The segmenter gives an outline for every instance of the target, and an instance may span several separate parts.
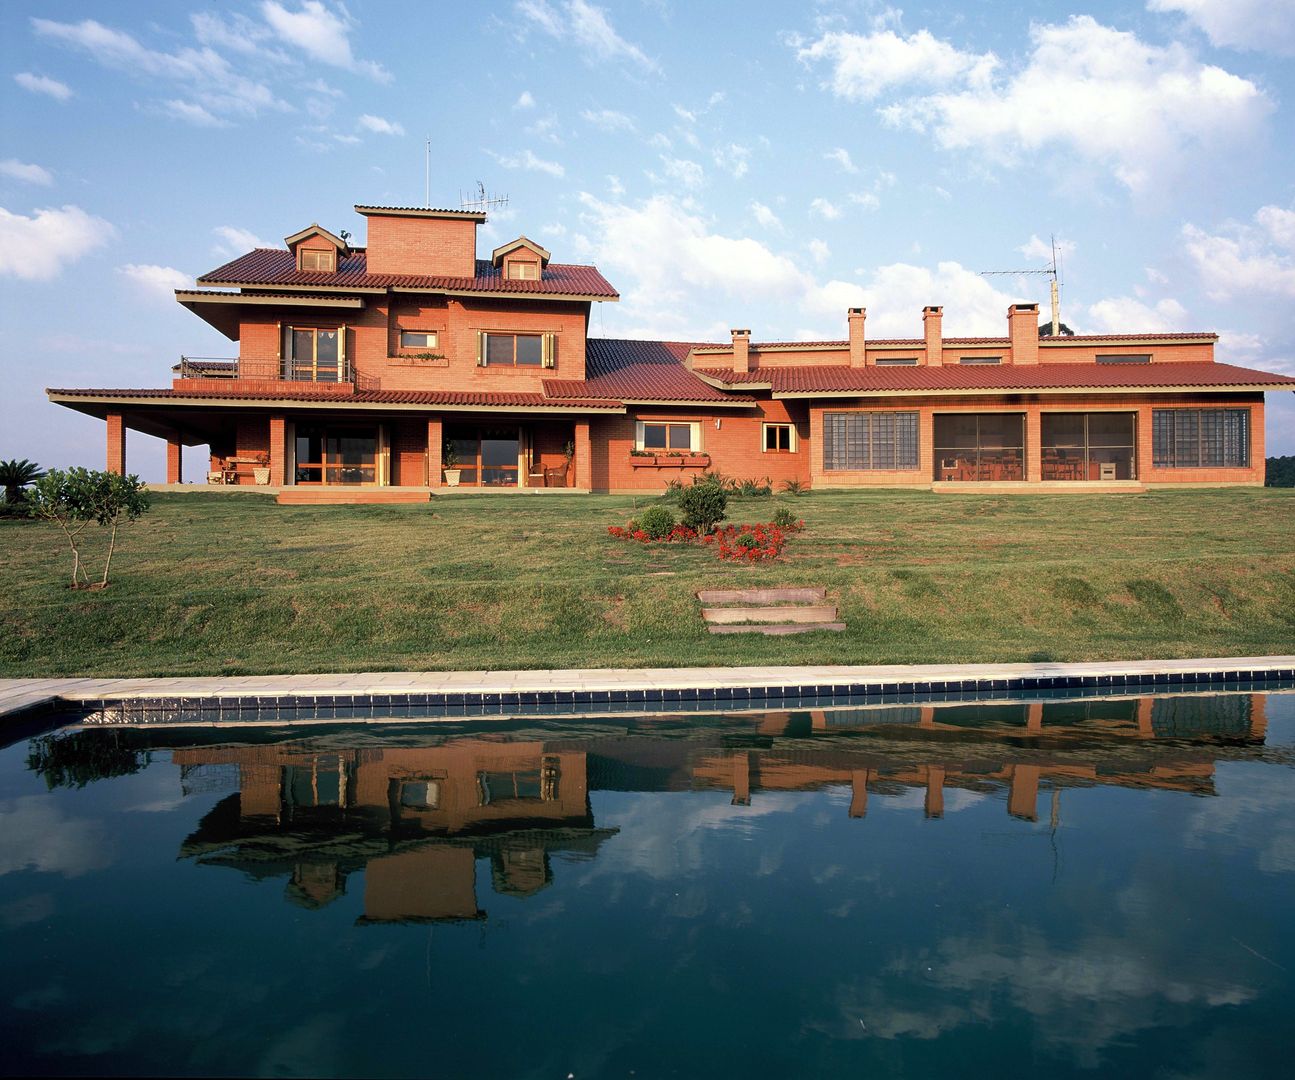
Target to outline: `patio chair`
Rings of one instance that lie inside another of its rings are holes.
[[[553,466],[544,469],[545,479],[545,485],[549,487],[566,487],[566,480],[569,467],[571,461],[567,460],[559,466]]]

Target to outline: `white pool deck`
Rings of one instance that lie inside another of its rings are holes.
[[[1295,655],[1085,663],[985,664],[950,665],[737,667],[345,673],[334,674],[101,679],[91,678],[0,679],[0,717],[44,706],[111,699],[262,696],[377,695],[413,693],[515,693],[557,691],[677,689],[790,686],[828,687],[837,685],[1096,676],[1148,676],[1239,671],[1263,673],[1295,670]]]

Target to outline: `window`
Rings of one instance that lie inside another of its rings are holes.
[[[959,358],[959,364],[967,365],[984,364],[999,364],[1002,358],[998,356],[969,356]]]
[[[1154,409],[1152,415],[1153,451],[1153,466],[1159,468],[1244,468],[1249,466],[1250,414],[1249,409]]]
[[[956,413],[935,415],[933,419],[933,438],[934,478],[938,481],[1024,481],[1025,414],[1021,413],[999,414]]]
[[[1098,364],[1146,364],[1151,362],[1151,354],[1110,354],[1104,355],[1100,354],[1095,357]]]
[[[507,278],[515,280],[539,280],[539,265],[537,261],[513,260],[508,263]]]
[[[300,271],[331,272],[335,269],[335,252],[331,250],[318,250],[302,249],[300,253]]]
[[[795,430],[793,425],[786,423],[764,423],[763,428],[763,451],[771,453],[787,453],[794,452],[796,448]]]
[[[438,331],[413,331],[401,330],[400,335],[400,348],[405,349],[435,349],[438,344]]]
[[[478,331],[478,365],[483,366],[505,366],[554,368],[556,364],[556,337],[553,333],[541,334],[521,334]]]
[[[919,360],[915,357],[905,357],[903,358],[880,358],[875,361],[875,366],[916,366]]]
[[[700,425],[686,422],[640,421],[637,426],[636,449],[666,453],[671,452],[688,452],[700,449]]]
[[[824,429],[823,466],[825,470],[913,469],[918,467],[918,414],[914,412],[830,412],[824,414]]]
[[[1077,413],[1043,413],[1041,419],[1041,478],[1046,481],[1075,480],[1128,480],[1136,478],[1136,419],[1133,413],[1103,412]]]
[[[345,327],[312,327],[288,326],[284,329],[283,351],[284,378],[297,381],[338,382],[349,380],[349,375],[345,352]]]

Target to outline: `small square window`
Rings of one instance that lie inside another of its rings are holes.
[[[435,349],[438,344],[438,331],[409,331],[401,330],[400,335],[400,348],[405,349]]]
[[[513,261],[509,263],[508,278],[515,280],[539,280],[539,264],[534,261]]]
[[[764,425],[764,451],[772,453],[791,453],[794,448],[794,439],[793,428],[791,424],[784,424],[772,423]]]
[[[304,272],[332,272],[335,266],[334,259],[335,253],[331,251],[313,250],[302,250],[300,254],[300,269]]]

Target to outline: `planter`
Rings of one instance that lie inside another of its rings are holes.
[[[650,467],[660,468],[664,467],[685,468],[709,467],[711,460],[708,454],[699,455],[631,455],[629,459],[631,467],[635,468]]]
[[[254,467],[252,471],[255,485],[265,486],[269,484],[270,478],[270,469],[267,467]]]
[[[461,471],[459,468],[444,469],[444,477],[447,486],[454,487],[459,486]]]

